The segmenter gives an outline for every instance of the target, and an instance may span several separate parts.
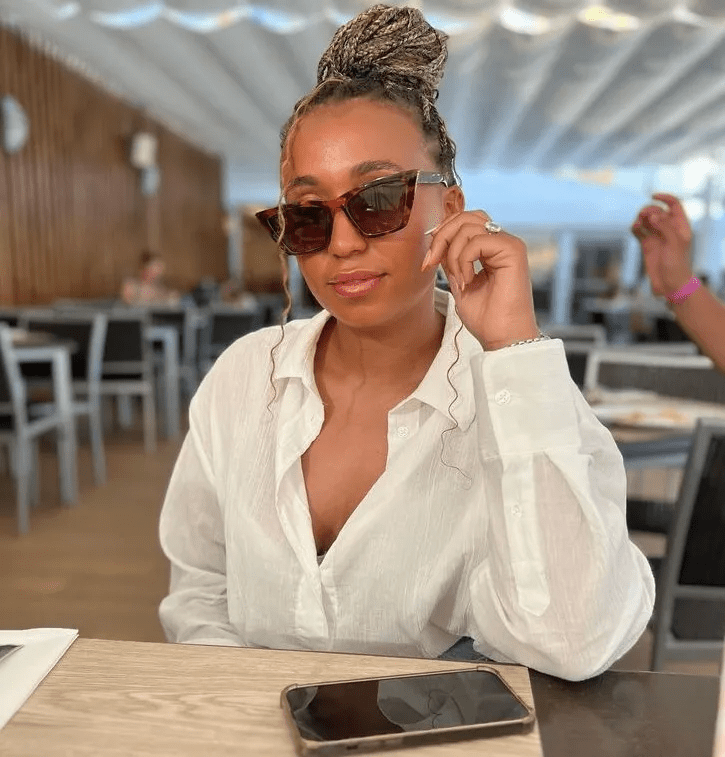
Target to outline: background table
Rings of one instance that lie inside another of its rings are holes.
[[[138,643],[79,639],[0,735],[0,754],[14,757],[68,755],[102,757],[174,755],[283,757],[295,754],[279,705],[280,690],[287,684],[470,667],[471,663],[322,653]],[[717,705],[718,678],[670,674],[610,672],[589,681],[574,684],[532,672],[531,680],[544,757],[711,757]],[[465,755],[527,757],[538,753],[538,742],[524,735],[385,752],[420,757]],[[516,666],[497,666],[516,687],[526,686],[527,670]]]

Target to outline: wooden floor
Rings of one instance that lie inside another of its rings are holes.
[[[8,475],[0,474],[0,628],[63,627],[78,628],[82,637],[144,641],[164,641],[157,615],[158,604],[168,588],[168,566],[158,544],[157,525],[164,494],[181,442],[162,441],[156,454],[145,454],[140,430],[114,431],[106,440],[109,484],[101,488],[93,486],[88,445],[81,443],[79,467],[80,502],[72,507],[61,506],[58,498],[57,469],[52,445],[41,452],[41,504],[32,513],[30,534],[17,536],[14,508],[14,494]],[[652,636],[647,631],[637,645],[614,666],[619,669],[647,669]],[[670,664],[668,670],[718,675],[718,664]],[[662,551],[662,539],[634,538],[649,553]]]

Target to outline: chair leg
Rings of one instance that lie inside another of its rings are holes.
[[[29,530],[30,513],[31,477],[32,472],[31,459],[31,446],[28,439],[20,439],[15,447],[16,494],[17,525],[19,534],[26,534]]]
[[[117,397],[117,407],[119,424],[122,428],[127,429],[131,427],[132,423],[132,412],[131,397],[127,395],[121,395]]]
[[[107,478],[103,434],[103,425],[102,421],[100,401],[96,403],[92,403],[91,410],[88,417],[91,449],[95,484],[99,486],[105,485]]]
[[[31,508],[37,508],[40,498],[40,465],[39,440],[35,439],[32,444],[31,461],[31,470],[30,479],[31,487],[30,496]]]
[[[156,449],[156,438],[157,434],[156,421],[155,399],[153,392],[147,392],[142,397],[143,420],[144,434],[144,445],[146,452],[154,452]]]

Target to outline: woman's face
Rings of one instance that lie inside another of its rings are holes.
[[[421,304],[428,305],[436,271],[420,271],[431,237],[423,234],[449,215],[463,209],[463,198],[458,188],[418,184],[409,223],[403,229],[380,237],[368,238],[362,236],[342,211],[335,213],[331,241],[326,250],[297,257],[300,269],[315,298],[341,322],[357,328],[374,328],[396,320]],[[341,103],[319,106],[301,119],[292,135],[289,160],[283,167],[282,181],[285,188],[296,182],[284,195],[288,203],[334,199],[351,189],[381,177],[415,169],[438,171],[429,154],[421,132],[413,117],[402,108],[362,98]],[[337,276],[358,272],[376,276],[372,286],[335,287]]]
[[[156,258],[145,265],[143,271],[143,279],[148,282],[152,283],[160,279],[165,274],[165,265],[163,261]]]

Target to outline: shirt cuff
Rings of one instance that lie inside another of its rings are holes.
[[[477,412],[479,416],[479,433],[484,457],[541,452],[547,448],[577,445],[580,439],[575,397],[578,390],[571,378],[561,339],[552,339],[484,353],[475,356],[472,361],[473,382]]]

